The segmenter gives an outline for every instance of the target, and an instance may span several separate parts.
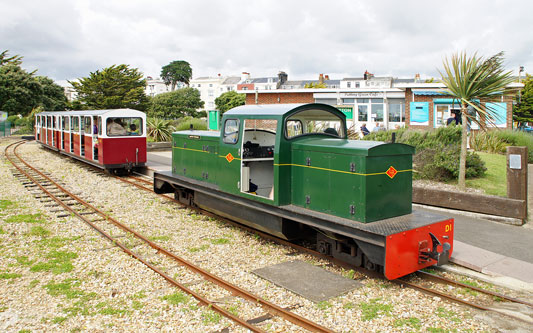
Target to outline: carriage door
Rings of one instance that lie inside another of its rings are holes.
[[[71,117],[70,118],[70,133],[69,137],[70,147],[70,152],[73,153],[74,153],[74,119],[78,118],[75,116]]]
[[[65,117],[63,116],[59,116],[59,132],[60,148],[61,150],[65,150],[64,134],[63,134],[65,127]]]
[[[56,139],[57,125],[57,121],[56,116],[52,116],[52,146],[56,147]]]
[[[90,116],[86,116],[82,117],[83,124],[82,129],[82,133],[81,137],[82,139],[83,155],[81,155],[85,157],[88,159],[92,159],[92,117]]]

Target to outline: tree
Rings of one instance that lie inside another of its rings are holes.
[[[1,53],[0,54],[0,66],[10,64],[18,66],[21,65],[22,61],[22,57],[18,55],[13,56],[9,57],[7,56],[8,50],[6,50]]]
[[[311,82],[306,84],[305,83],[304,88],[308,89],[306,88],[322,89],[327,88],[327,86],[323,81],[322,83],[318,82],[314,83],[315,82]]]
[[[53,80],[45,76],[37,76],[36,79],[41,86],[43,92],[41,101],[39,104],[44,110],[49,111],[56,111],[65,110],[68,102],[66,97],[64,93],[64,89],[53,81]]]
[[[524,83],[524,87],[517,97],[518,102],[515,106],[513,110],[513,120],[522,123],[529,122],[533,122],[533,76],[527,75]]]
[[[78,99],[90,109],[108,109],[131,108],[143,111],[147,109],[149,105],[148,99],[145,93],[146,81],[143,77],[143,75],[138,69],[129,67],[129,65],[122,64],[116,65],[93,72],[87,77],[81,78],[76,81],[69,82],[78,94]]]
[[[200,98],[200,92],[196,89],[187,87],[185,88],[170,92],[159,94],[153,97],[151,106],[148,115],[151,117],[170,119],[174,119],[189,116],[195,117],[199,116],[198,108],[203,108],[204,103]]]
[[[0,53],[0,110],[4,110],[13,115],[18,114],[25,116],[33,109],[39,106],[48,111],[59,111],[65,109],[67,100],[63,92],[63,88],[47,77],[43,76],[33,76],[36,71],[28,72],[21,68],[22,61],[22,57],[18,55],[8,57],[7,50]]]
[[[11,64],[0,66],[0,110],[7,111],[9,115],[13,115],[20,114],[24,116],[30,112],[35,107],[39,105],[43,92],[42,87],[32,74],[27,72],[17,65]]]
[[[215,104],[217,109],[222,114],[231,109],[238,106],[244,105],[246,98],[245,94],[240,94],[234,91],[230,91],[222,94],[215,99]]]
[[[171,84],[171,91],[174,91],[176,86],[178,82],[182,82],[188,86],[189,82],[192,77],[192,70],[189,63],[185,61],[180,60],[178,61],[173,61],[167,65],[162,67],[161,76],[167,86]]]
[[[447,93],[457,99],[461,105],[462,124],[461,144],[461,148],[458,183],[460,188],[465,188],[466,165],[467,149],[467,124],[468,120],[477,123],[482,129],[486,129],[486,124],[494,123],[496,112],[485,104],[481,104],[481,100],[488,101],[492,100],[497,96],[502,96],[506,86],[513,81],[510,71],[505,72],[503,66],[503,52],[498,53],[490,58],[486,59],[477,56],[477,53],[468,58],[465,52],[452,54],[450,60],[446,59],[443,62],[445,74],[439,71],[443,82],[447,89]],[[474,112],[469,114],[468,109],[469,105]],[[479,121],[476,115],[481,119],[486,121]]]

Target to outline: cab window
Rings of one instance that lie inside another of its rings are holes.
[[[289,139],[303,135],[318,134],[338,138],[345,138],[346,136],[344,129],[345,125],[344,119],[334,113],[324,110],[303,110],[292,115],[285,121],[285,136]]]
[[[239,136],[239,120],[237,119],[229,119],[225,121],[223,138],[223,142],[225,143],[232,144],[236,144],[238,140]]]

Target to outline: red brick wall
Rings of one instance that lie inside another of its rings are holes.
[[[299,92],[291,93],[293,92],[285,93],[264,93],[258,92],[257,97],[257,104],[279,104],[311,103],[315,103],[312,92],[306,93]],[[246,104],[256,104],[255,97],[255,93],[246,93]]]

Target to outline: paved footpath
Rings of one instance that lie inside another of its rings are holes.
[[[447,211],[441,214],[455,218],[454,249],[452,257],[452,262],[479,272],[496,277],[508,277],[533,285],[533,217],[525,226],[516,226],[496,222],[485,219],[476,214],[465,215],[461,212],[453,213]],[[171,169],[171,151],[148,152],[148,168],[164,171]],[[533,199],[533,165],[529,165],[528,176],[529,207],[531,211]],[[424,210],[427,208],[416,208]]]

